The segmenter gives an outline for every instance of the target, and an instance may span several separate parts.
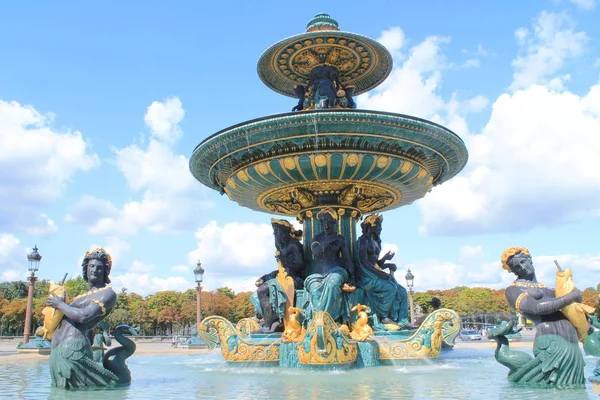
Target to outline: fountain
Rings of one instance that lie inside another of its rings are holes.
[[[242,320],[236,325],[221,317],[212,316],[204,319],[200,330],[209,343],[220,342],[223,356],[227,362],[290,366],[368,366],[396,361],[438,357],[443,342],[452,345],[460,327],[460,318],[453,310],[439,309],[430,314],[418,328],[404,321],[406,304],[381,304],[373,293],[397,295],[398,302],[406,297],[406,290],[393,279],[395,265],[386,263],[394,254],[389,254],[378,260],[382,216],[376,213],[410,204],[458,173],[467,163],[467,151],[461,139],[448,129],[429,121],[405,115],[358,109],[353,96],[369,91],[384,81],[392,70],[392,57],[382,45],[367,37],[339,30],[338,23],[327,14],[318,14],[308,23],[306,32],[285,39],[269,47],[258,60],[258,75],[268,87],[281,94],[299,99],[292,112],[255,119],[225,129],[209,137],[196,147],[190,159],[191,174],[202,183],[249,209],[295,218],[303,225],[304,288],[295,287],[291,270],[283,259],[272,275],[271,285],[284,293],[286,300],[281,317],[285,333],[273,334],[268,326],[261,326],[251,319]],[[377,250],[371,265],[360,253],[361,246],[376,246]],[[362,223],[363,235],[358,242],[357,223],[369,214]],[[331,294],[323,294],[322,284],[332,289]],[[364,269],[372,268],[370,277],[365,277]],[[371,317],[363,316],[371,310],[375,311]],[[395,313],[384,315],[391,307]]]

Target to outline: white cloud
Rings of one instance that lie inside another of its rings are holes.
[[[459,249],[459,259],[456,263],[445,260],[429,259],[413,261],[403,265],[404,269],[409,268],[415,277],[415,290],[422,291],[433,289],[449,289],[457,286],[484,287],[495,289],[502,289],[508,286],[515,279],[515,275],[501,268],[500,253],[494,262],[484,258],[484,249],[480,246],[464,246]],[[563,255],[544,255],[538,256],[532,254],[538,280],[549,287],[555,287],[556,271],[554,260],[558,261],[563,269],[571,268],[576,286],[581,290],[590,287],[596,287],[600,270],[600,255],[593,256]],[[400,281],[404,286],[404,280]]]
[[[589,11],[594,9],[596,4],[595,5],[595,0],[570,0],[571,2],[580,8],[584,9]]]
[[[191,272],[191,268],[189,266],[185,265],[179,265],[171,267],[171,271],[179,273],[186,274]]]
[[[175,277],[161,278],[153,277],[146,273],[128,272],[123,274],[112,276],[111,274],[111,285],[116,291],[120,291],[122,288],[126,288],[129,293],[136,293],[143,296],[161,291],[170,290],[178,291],[182,292],[195,287],[195,283],[187,280],[181,277]]]
[[[274,256],[275,250],[272,227],[266,224],[240,223],[236,222],[226,224],[222,227],[218,226],[215,220],[197,230],[195,235],[198,241],[198,247],[187,255],[190,264],[195,264],[199,259],[206,271],[205,276],[209,274],[221,274],[227,276],[234,274],[241,277],[245,275],[258,277],[277,268]]]
[[[154,101],[148,108],[144,119],[146,123],[151,130],[153,136],[159,140],[171,142],[176,140],[181,136],[181,131],[178,125],[184,117],[184,112],[181,101],[177,98],[168,98],[163,102]]]
[[[378,40],[381,44],[385,46],[391,53],[397,55],[404,46],[406,42],[406,39],[404,33],[401,28],[397,27],[393,27],[388,30],[384,31]]]
[[[514,90],[525,88],[531,85],[545,83],[552,79],[561,79],[554,76],[564,65],[567,59],[578,56],[583,53],[586,43],[589,39],[585,32],[575,31],[575,23],[568,15],[561,13],[553,13],[542,11],[533,24],[533,33],[525,28],[520,28],[515,31],[515,35],[521,47],[521,53],[512,63],[515,70],[510,88]]]
[[[0,282],[5,281],[12,281],[22,279],[26,270],[26,251],[20,244],[20,240],[14,235],[6,233],[0,233]]]
[[[43,207],[61,197],[71,178],[79,171],[87,170],[99,164],[98,157],[89,151],[89,146],[78,131],[58,130],[52,127],[52,115],[40,113],[32,107],[14,102],[6,102],[0,99],[0,228],[7,231],[37,235],[48,235],[56,232],[56,226],[50,218],[40,212]]]
[[[464,137],[471,156],[466,170],[451,181],[434,188],[419,204],[422,215],[421,232],[432,234],[460,234],[525,230],[542,225],[548,226],[593,215],[597,212],[600,193],[600,176],[597,172],[597,156],[600,152],[600,85],[595,85],[586,95],[581,97],[569,92],[556,92],[542,86],[533,86],[510,95],[504,93],[494,103],[490,119],[481,134]]]
[[[444,46],[450,42],[450,37],[431,36],[407,50],[406,55],[401,51],[402,47],[397,44],[405,42],[404,34],[400,28],[393,28],[384,32],[379,41],[387,45],[395,61],[395,67],[386,81],[375,90],[357,97],[357,102],[360,108],[386,111],[412,115],[447,125],[451,129],[461,135],[467,132],[468,128],[464,118],[467,113],[480,111],[487,106],[487,99],[482,96],[465,100],[459,99],[457,94],[453,94],[451,99],[447,101],[438,94],[440,87],[442,72],[447,69],[455,67],[447,61],[444,51]],[[475,67],[476,63],[472,61],[465,63],[462,67]]]
[[[104,244],[94,244],[90,245],[88,250],[92,250],[98,248],[103,248],[110,254],[112,261],[112,270],[114,273],[115,267],[118,269],[123,267],[120,265],[121,257],[130,247],[130,244],[117,237],[107,237]]]
[[[116,165],[123,174],[130,189],[136,192],[142,192],[140,200],[132,200],[126,203],[120,208],[106,200],[87,195],[80,198],[67,215],[66,220],[87,225],[90,233],[112,235],[127,235],[134,234],[144,228],[154,232],[177,232],[195,227],[199,217],[199,210],[208,208],[212,205],[207,199],[207,190],[193,178],[189,171],[188,160],[185,156],[174,153],[172,146],[182,133],[178,125],[184,115],[184,111],[178,98],[170,98],[162,102],[153,102],[148,108],[145,118],[146,123],[151,131],[150,140],[145,148],[134,145],[115,150]]]

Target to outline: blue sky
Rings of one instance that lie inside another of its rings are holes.
[[[387,248],[395,250],[400,271],[412,268],[416,290],[449,288],[457,285],[502,287],[512,279],[500,269],[499,257],[505,246],[529,246],[541,279],[552,285],[555,269],[552,259],[574,270],[575,283],[582,288],[597,285],[600,268],[600,173],[597,160],[600,148],[600,7],[595,0],[521,1],[328,2],[315,7],[277,2],[105,2],[101,4],[17,2],[0,5],[0,281],[23,279],[27,272],[26,254],[35,243],[43,256],[39,276],[52,280],[77,274],[83,253],[91,247],[104,246],[113,253],[113,286],[144,294],[167,289],[184,290],[194,286],[192,270],[198,258],[206,270],[204,286],[208,290],[227,285],[238,291],[252,289],[255,278],[274,269],[270,215],[245,209],[194,181],[188,170],[188,157],[199,142],[220,129],[251,119],[290,111],[296,102],[264,87],[256,72],[256,60],[271,44],[303,31],[313,15],[325,11],[338,21],[341,29],[380,40],[394,56],[394,71],[380,87],[356,99],[359,108],[390,111],[417,116],[443,124],[464,138],[471,157],[463,172],[412,205],[384,213],[383,240]]]

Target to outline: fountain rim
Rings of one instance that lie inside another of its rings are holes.
[[[393,66],[393,57],[387,48],[379,42],[369,37],[357,33],[340,30],[319,30],[315,31],[299,33],[285,38],[271,45],[261,54],[256,63],[256,66],[259,77],[266,86],[277,93],[292,98],[297,98],[294,92],[277,86],[267,78],[267,74],[264,68],[269,68],[268,60],[277,50],[298,40],[303,39],[308,39],[325,35],[351,39],[363,41],[369,44],[381,59],[385,60],[375,82],[362,88],[358,88],[355,92],[356,95],[365,93],[383,83],[391,73]],[[357,81],[365,80],[364,76]]]
[[[346,109],[341,108],[337,109],[310,110],[277,114],[256,118],[232,125],[217,132],[207,137],[198,144],[191,153],[192,155],[201,147],[208,142],[227,132],[243,126],[273,119],[295,115],[304,115],[324,113],[335,113],[339,112],[344,113],[365,113],[377,115],[397,117],[405,118],[413,121],[420,122],[433,126],[446,132],[456,138],[466,147],[465,143],[461,137],[451,130],[437,123],[421,118],[405,114],[401,114],[383,111],[379,111],[360,109]]]

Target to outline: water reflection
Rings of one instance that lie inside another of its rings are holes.
[[[51,384],[47,359],[20,361],[0,360],[2,371],[0,378],[0,399],[108,399],[112,400],[161,398],[174,399],[284,399],[288,400],[313,399],[413,399],[484,399],[513,400],[545,398],[565,400],[598,399],[589,386],[584,390],[566,390],[560,391],[519,388],[509,384],[506,379],[507,370],[493,359],[493,349],[458,349],[447,353],[430,363],[417,365],[402,363],[395,365],[361,369],[325,371],[281,368],[237,367],[224,363],[219,352],[202,355],[141,355],[132,357],[128,363],[133,377],[132,386],[116,389],[67,391],[49,388]],[[586,358],[586,376],[591,374],[595,363],[594,359]]]

